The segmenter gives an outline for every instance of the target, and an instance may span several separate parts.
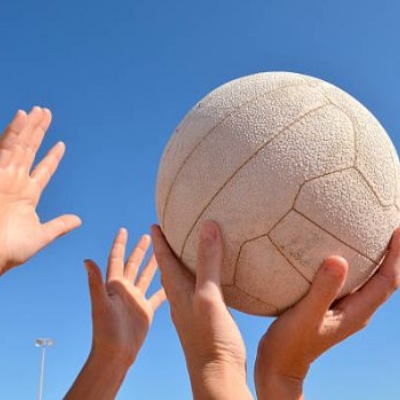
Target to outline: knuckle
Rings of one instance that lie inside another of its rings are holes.
[[[180,321],[182,317],[182,313],[180,312],[179,311],[178,307],[176,307],[176,305],[170,302],[170,313],[171,319],[175,326],[179,325]]]
[[[353,334],[360,331],[364,330],[369,324],[371,320],[371,317],[367,317],[363,319],[362,319],[352,326],[351,333],[349,334]]]
[[[365,329],[369,324],[371,320],[371,316],[370,318],[364,319],[361,323],[359,331],[360,330]]]
[[[378,275],[380,279],[387,289],[388,292],[390,293],[394,292],[399,289],[400,285],[400,274],[395,273],[387,274],[380,271],[379,273],[378,271]]]
[[[193,299],[193,304],[196,309],[200,312],[202,312],[209,313],[209,312],[217,307],[217,299],[215,295],[214,294],[207,291],[197,291]]]

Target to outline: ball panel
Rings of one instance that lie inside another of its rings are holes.
[[[297,212],[293,210],[272,230],[269,236],[272,242],[287,258],[293,266],[305,276],[310,282],[325,258],[334,255],[338,255],[343,257],[349,262],[349,271],[347,279],[340,295],[346,294],[366,281],[374,271],[377,265],[372,261],[348,246],[344,243],[333,236],[327,231],[318,226]]]
[[[247,242],[242,246],[235,274],[235,284],[244,291],[266,303],[272,304],[282,311],[296,302],[308,292],[310,283],[284,256],[266,235]]]
[[[397,156],[395,157],[391,141],[382,127],[374,117],[370,114],[365,113],[363,131],[362,135],[357,135],[357,148],[356,166],[371,187],[383,206],[393,205],[396,193],[397,176],[396,172],[399,168]]]
[[[322,175],[352,166],[354,162],[355,149],[353,131],[351,122],[336,106],[328,105],[307,115],[288,128],[267,145],[268,150],[263,152],[267,160],[266,168],[270,169],[282,179],[286,185],[297,185]]]
[[[305,183],[300,192],[295,204],[295,209],[319,226],[323,227],[330,233],[359,252],[377,263],[381,258],[393,231],[398,223],[399,213],[395,207],[382,207],[370,187],[355,169],[351,168],[346,170],[333,173]]]
[[[223,292],[225,301],[229,306],[241,311],[255,315],[266,316],[273,316],[277,315],[281,312],[274,306],[261,301],[242,290],[238,287],[234,286],[223,286]]]
[[[163,221],[164,208],[171,186],[180,170],[184,166],[185,161],[207,135],[214,128],[226,118],[246,104],[273,91],[304,84],[305,80],[303,76],[298,74],[281,72],[255,74],[229,82],[214,90],[203,99],[189,112],[178,126],[167,145],[160,163],[156,199],[157,213],[159,220]]]
[[[248,104],[217,126],[201,143],[186,162],[173,184],[165,209],[162,227],[175,251],[180,255],[187,235],[192,230],[195,223],[221,190],[227,191],[231,180],[236,180],[235,176],[252,161],[252,157],[266,145],[271,138],[277,136],[289,126],[314,110],[323,107],[327,100],[316,91],[310,91],[309,86],[283,89],[267,95],[256,103]],[[254,177],[261,175],[259,179],[269,185],[276,181],[273,174],[268,173],[268,166],[259,165],[257,169],[252,169],[251,174],[240,182],[254,181]],[[256,193],[260,196],[264,196],[265,187]],[[278,110],[282,107],[288,111],[284,114]],[[298,98],[300,92],[303,99],[302,103]],[[228,197],[233,199],[234,193],[230,193]],[[159,186],[166,182],[159,181]],[[251,197],[244,192],[247,199]],[[250,209],[251,204],[244,207]]]
[[[389,137],[383,127],[370,111],[363,105],[350,95],[342,90],[326,82],[320,81],[319,86],[329,99],[340,108],[352,121],[354,127],[356,142],[356,163],[355,165],[364,177],[383,206],[393,205],[394,201],[397,180],[396,171],[400,168],[396,151]]]

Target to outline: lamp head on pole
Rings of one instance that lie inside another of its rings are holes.
[[[54,345],[54,340],[50,338],[38,338],[37,340],[36,338],[35,345],[37,347],[50,347]]]

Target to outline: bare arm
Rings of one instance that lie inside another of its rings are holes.
[[[165,299],[165,295],[162,289],[146,299],[146,294],[158,266],[153,255],[139,275],[138,270],[144,258],[150,244],[150,238],[145,234],[124,264],[124,258],[128,232],[122,228],[116,237],[110,253],[106,281],[104,284],[100,269],[93,261],[87,260],[85,264],[88,273],[92,310],[93,335],[92,348],[88,359],[73,385],[65,397],[66,400],[103,400],[114,399],[130,367],[134,362],[145,340],[156,310]]]
[[[203,226],[198,249],[197,278],[193,277],[177,259],[169,247],[159,227],[153,227],[152,232],[155,253],[160,266],[163,285],[170,303],[172,319],[180,339],[185,354],[186,362],[192,385],[193,395],[196,400],[202,399],[243,400],[252,398],[246,382],[246,360],[245,347],[239,331],[223,300],[220,279],[223,256],[222,236],[216,224],[208,220]]]

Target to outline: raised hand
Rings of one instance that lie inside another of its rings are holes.
[[[155,312],[165,299],[164,289],[160,289],[149,298],[145,297],[158,266],[153,255],[139,275],[138,273],[140,265],[143,261],[150,244],[150,236],[144,235],[141,239],[124,264],[124,258],[128,234],[125,229],[121,229],[115,239],[110,254],[108,264],[106,281],[104,284],[99,267],[92,260],[85,260],[85,266],[88,273],[92,310],[93,337],[91,353],[79,376],[65,398],[69,400],[79,399],[94,400],[101,400],[114,399],[127,371],[135,360],[139,351],[142,346],[152,322]]]
[[[93,331],[93,346],[92,350],[107,357],[117,358],[131,365],[134,361],[144,341],[153,319],[154,313],[165,299],[165,294],[162,288],[147,300],[146,293],[157,269],[157,264],[153,254],[148,263],[138,276],[138,271],[150,244],[150,237],[144,234],[124,265],[125,250],[128,236],[126,229],[121,229],[117,234],[110,253],[107,271],[106,283],[104,285],[99,267],[92,260],[86,260],[85,263],[88,273],[92,307]]]
[[[252,397],[246,383],[246,360],[245,347],[240,333],[233,319],[224,302],[221,287],[220,277],[223,260],[223,249],[221,233],[215,223],[207,221],[202,228],[198,250],[197,271],[196,280],[177,259],[168,245],[159,227],[153,227],[152,231],[154,250],[160,266],[162,282],[170,303],[172,319],[178,333],[185,355],[187,365],[191,380],[194,399],[251,399]]]
[[[36,212],[36,208],[42,193],[58,166],[65,152],[65,145],[61,142],[57,143],[39,163],[32,169],[36,154],[51,123],[51,114],[49,110],[38,107],[34,107],[28,115],[23,111],[18,111],[14,118],[4,132],[0,140],[0,275],[13,267],[23,263],[40,250],[58,237],[79,226],[82,222],[76,215],[63,215],[45,223],[41,222]]]
[[[330,348],[365,327],[375,312],[393,293],[400,285],[400,227],[393,234],[388,252],[382,265],[372,278],[360,289],[337,302],[333,302],[344,284],[348,268],[347,262],[339,257],[330,257],[323,264],[314,280],[309,293],[295,306],[287,311],[275,320],[261,340],[259,345],[255,370],[255,379],[258,398],[272,400],[296,400],[303,399],[303,382],[312,362]]]

